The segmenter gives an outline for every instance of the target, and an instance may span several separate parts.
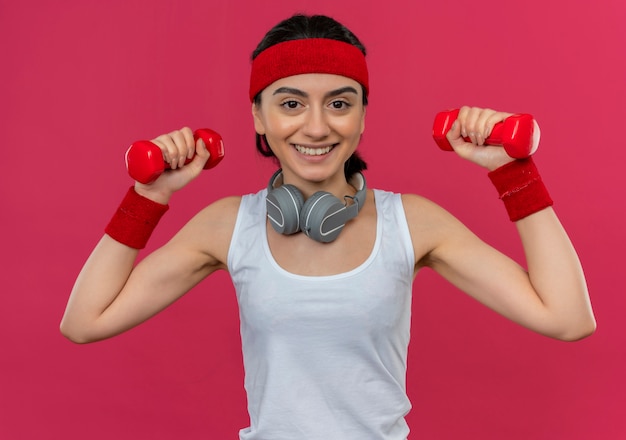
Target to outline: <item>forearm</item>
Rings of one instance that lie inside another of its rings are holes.
[[[162,215],[167,211],[168,206],[140,195],[131,187],[105,229],[106,233],[95,248],[78,277],[70,297],[65,315],[61,324],[61,332],[70,339],[79,342],[101,339],[115,332],[110,329],[98,329],[101,315],[117,298],[127,283],[139,251],[144,247]]]
[[[441,259],[446,263],[441,270],[454,282],[469,293],[509,318],[538,332],[560,339],[573,340],[589,335],[596,327],[580,262],[567,234],[560,223],[552,207],[553,202],[531,157],[514,160],[508,156],[504,148],[483,146],[484,139],[496,124],[505,120],[510,114],[484,109],[464,107],[459,112],[458,117],[446,136],[451,145],[459,155],[489,170],[488,176],[494,185],[511,221],[516,223],[527,258],[527,271],[508,258],[503,258],[481,245],[473,245],[474,241],[463,242],[463,248],[474,248],[475,258],[468,263],[463,260],[456,261],[457,253],[452,252]],[[533,141],[533,152],[538,147],[540,128],[534,122]],[[478,261],[482,262],[497,270],[486,272]],[[464,138],[467,133],[473,133],[472,142],[466,142]],[[486,134],[477,138],[476,134]]]
[[[90,342],[113,336],[134,326],[154,315],[186,292],[190,287],[219,266],[210,256],[198,250],[196,244],[198,234],[191,234],[191,238],[179,246],[170,246],[164,251],[165,246],[149,255],[135,267],[138,252],[145,247],[154,229],[169,208],[168,204],[172,194],[185,186],[200,173],[209,157],[209,153],[203,141],[195,141],[191,129],[185,128],[160,136],[152,142],[159,146],[167,157],[180,157],[180,164],[170,163],[172,169],[181,168],[186,157],[192,157],[195,148],[196,157],[181,169],[161,174],[157,180],[149,184],[136,183],[129,189],[105,230],[106,234],[97,245],[82,269],[73,288],[61,325],[61,332],[74,342]]]
[[[595,321],[588,294],[584,273],[577,254],[567,234],[552,208],[548,207],[516,222],[525,253],[530,283],[546,309],[560,339],[575,340],[590,335],[595,330]]]
[[[61,324],[61,332],[70,339],[76,342],[86,342],[91,340],[100,339],[93,333],[98,319],[107,308],[117,297],[124,287],[131,273],[139,251],[122,244],[105,234],[93,251],[83,267],[73,287]]]
[[[589,335],[595,327],[595,323],[590,305],[583,271],[577,254],[567,234],[552,208],[552,200],[532,159],[513,161],[489,173],[490,178],[494,184],[505,206],[511,220],[516,223],[526,255],[529,279],[533,290],[542,303],[549,322],[545,323],[555,337],[571,340]]]

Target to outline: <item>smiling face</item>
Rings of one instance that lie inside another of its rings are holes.
[[[304,187],[308,183],[321,183],[341,180],[346,181],[343,170],[344,164],[357,147],[364,129],[365,110],[361,85],[354,80],[343,76],[328,74],[302,74],[279,79],[262,91],[260,105],[252,104],[255,128],[258,134],[265,135],[269,145],[283,168],[284,182]]]

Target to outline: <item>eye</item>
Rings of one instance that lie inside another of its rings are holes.
[[[331,107],[336,110],[343,110],[348,109],[351,105],[351,104],[345,101],[341,100],[335,100],[337,101],[332,101],[330,104]]]
[[[281,106],[287,109],[297,109],[299,106],[300,105],[298,101],[292,100],[288,100],[281,103]]]

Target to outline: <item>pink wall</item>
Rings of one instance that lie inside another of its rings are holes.
[[[89,1],[71,0],[60,2],[0,2],[0,44],[1,50],[0,116],[3,162],[0,182],[2,246],[0,328],[0,439],[231,439],[247,423],[236,306],[229,277],[219,273],[150,322],[118,338],[88,346],[75,346],[60,336],[57,326],[75,276],[130,183],[123,166],[123,152],[132,141],[184,126],[211,126],[224,136],[228,157],[178,196],[150,243],[151,248],[162,243],[197,210],[220,197],[254,191],[264,186],[273,167],[254,153],[253,130],[246,93],[251,51],[267,28],[296,11],[327,13],[351,27],[369,48],[372,94],[362,152],[371,165],[367,175],[370,186],[426,195],[448,208],[488,241],[521,260],[521,250],[514,231],[483,171],[437,149],[429,134],[435,112],[467,103],[536,115],[544,137],[536,160],[584,264],[599,325],[596,335],[577,343],[556,342],[521,329],[473,302],[429,271],[417,276],[408,384],[414,407],[409,416],[413,439],[626,439],[626,347],[624,259],[624,104],[626,100],[626,7],[622,0],[553,2],[534,0],[520,2],[447,0],[379,2],[372,7],[361,0],[270,1],[162,0]]]

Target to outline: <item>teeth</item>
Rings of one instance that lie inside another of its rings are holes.
[[[315,156],[327,154],[331,151],[332,147],[333,146],[329,146],[324,148],[310,148],[299,145],[295,145],[296,150],[302,154],[313,156]]]

